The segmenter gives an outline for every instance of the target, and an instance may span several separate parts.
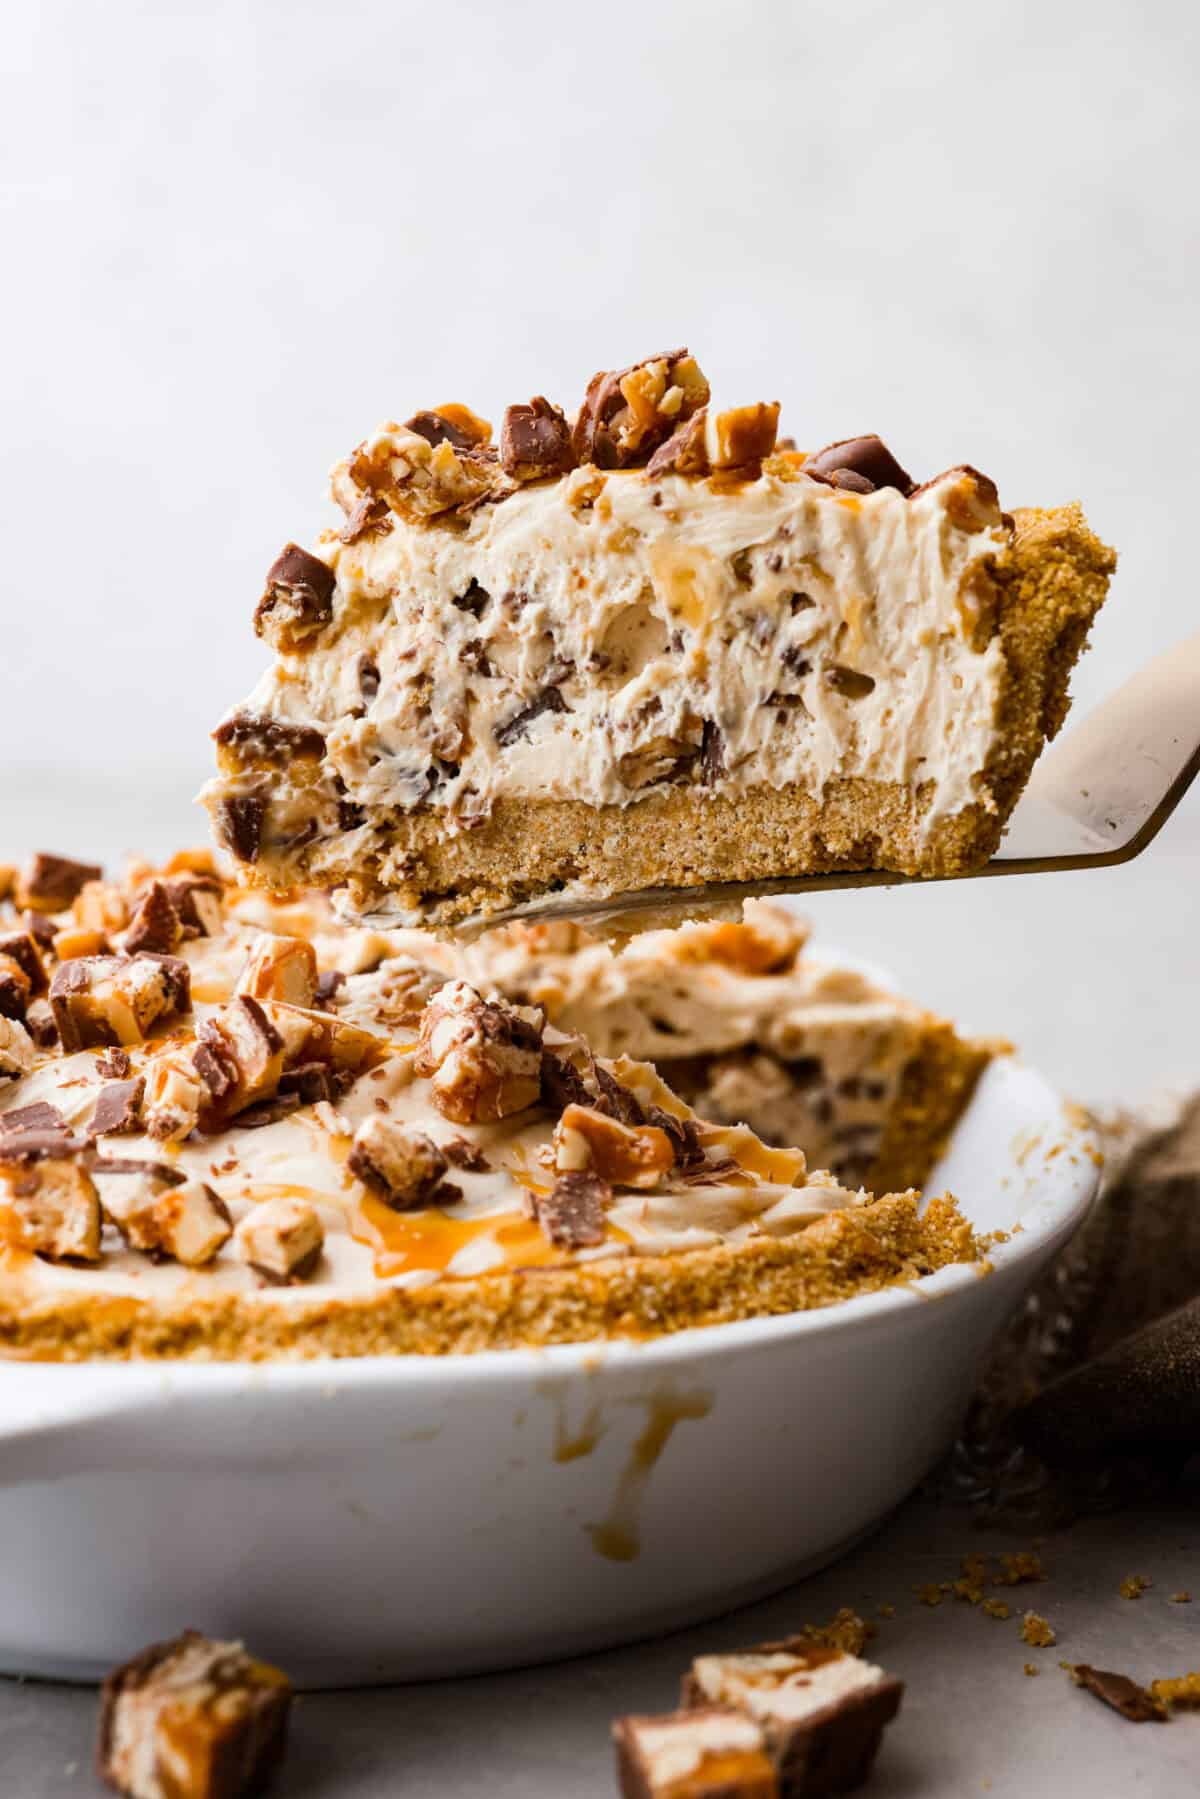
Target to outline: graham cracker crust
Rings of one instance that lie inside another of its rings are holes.
[[[919,1278],[952,1263],[981,1263],[986,1247],[949,1197],[933,1199],[920,1214],[916,1194],[890,1194],[854,1211],[833,1212],[795,1237],[549,1269],[532,1269],[454,1280],[410,1291],[391,1289],[360,1298],[284,1306],[238,1295],[173,1303],[100,1296],[34,1301],[0,1291],[0,1358],[34,1361],[133,1360],[250,1361],[374,1355],[434,1355],[660,1336],[689,1328],[814,1309]]]

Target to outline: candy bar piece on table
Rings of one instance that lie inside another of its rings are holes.
[[[96,1757],[99,1776],[127,1799],[237,1799],[260,1791],[282,1760],[293,1689],[281,1670],[251,1657],[240,1643],[213,1641],[190,1629],[174,1640],[153,1645],[108,1675],[102,1687]]]
[[[761,1727],[749,1717],[717,1706],[656,1716],[631,1715],[617,1720],[612,1726],[621,1799],[779,1799],[780,1791]]]
[[[861,1658],[800,1636],[739,1653],[697,1657],[682,1684],[681,1703],[685,1708],[735,1707],[761,1727],[779,1778],[780,1799],[817,1799],[851,1790],[867,1777],[878,1751],[884,1729],[899,1710],[904,1684]]]

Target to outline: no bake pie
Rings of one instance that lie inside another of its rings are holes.
[[[582,1037],[547,1023],[543,1011],[469,984],[429,939],[340,926],[319,895],[274,898],[224,882],[202,853],[109,882],[87,865],[43,858],[15,880],[0,918],[0,1353],[30,1357],[252,1357],[464,1350],[638,1335],[825,1304],[982,1253],[951,1200],[849,1190],[795,1149],[768,1147],[746,1126],[704,1122],[641,1060],[596,1057]]]
[[[924,1185],[997,1045],[963,1039],[948,1021],[887,989],[861,969],[823,957],[811,948],[806,921],[779,905],[749,900],[740,922],[697,923],[639,935],[615,951],[572,921],[502,925],[458,953],[464,978],[495,987],[517,1002],[539,1005],[557,1027],[582,1034],[599,1054],[651,1061],[671,1088],[707,1119],[745,1123],[770,1143],[802,1145],[810,1164],[832,1170],[843,1184],[878,1191]]]
[[[864,867],[922,876],[960,872],[987,862],[1042,745],[1064,720],[1068,680],[1115,563],[1075,506],[1003,513],[992,481],[966,465],[917,483],[875,436],[856,437],[808,454],[779,444],[775,404],[716,411],[696,360],[680,349],[594,378],[573,421],[543,398],[507,409],[499,435],[465,406],[449,405],[386,424],[333,470],[332,490],[345,518],[307,550],[289,543],[269,571],[254,623],[276,660],[253,693],[216,728],[219,773],[205,793],[218,835],[254,883],[345,888],[360,911],[385,906],[423,921],[486,914],[559,890],[581,897]]]

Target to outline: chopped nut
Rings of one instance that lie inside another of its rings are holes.
[[[460,1124],[504,1118],[536,1102],[541,1087],[541,1041],[544,1018],[536,1009],[512,1006],[500,1000],[484,1001],[474,989],[460,980],[441,987],[424,1011],[414,1069],[418,1075],[431,1076],[433,1100],[443,1115]]]
[[[119,886],[102,880],[91,880],[84,884],[72,903],[71,911],[75,924],[80,930],[96,932],[106,937],[124,929],[128,922],[129,914],[125,896]]]
[[[332,599],[336,584],[335,572],[325,563],[293,543],[289,543],[269,569],[264,591],[254,614],[254,630],[281,653],[306,648],[332,618]]]
[[[441,1149],[426,1135],[383,1115],[376,1114],[365,1120],[356,1131],[348,1165],[353,1173],[397,1210],[416,1208],[432,1203],[447,1171],[449,1161]]]
[[[154,1645],[108,1675],[102,1687],[96,1763],[103,1780],[131,1799],[245,1799],[264,1788],[282,1760],[291,1698],[291,1684],[278,1669],[249,1657],[239,1642],[214,1642],[191,1630],[173,1641]]]
[[[573,430],[572,445],[577,462],[608,470],[648,460],[655,449],[674,433],[676,429],[710,399],[708,382],[685,348],[647,359],[624,370],[597,373],[590,383]]]
[[[554,1133],[555,1167],[564,1173],[592,1170],[608,1182],[645,1190],[656,1186],[675,1163],[675,1149],[667,1132],[653,1125],[629,1126],[591,1106],[572,1104],[565,1109]]]
[[[317,965],[315,951],[311,943],[297,937],[279,936],[264,932],[256,941],[238,980],[238,991],[260,1000],[273,1000],[311,1009],[315,1002],[317,982]]]
[[[563,411],[539,395],[527,405],[510,405],[505,414],[500,437],[500,462],[506,473],[515,480],[523,482],[564,474],[574,467],[570,428]]]
[[[1037,1665],[1030,1662],[1023,1663],[1023,1672],[1028,1677],[1034,1677],[1040,1675],[1040,1669]]]
[[[311,1204],[293,1198],[280,1197],[258,1202],[241,1221],[234,1233],[238,1253],[258,1273],[273,1284],[296,1284],[309,1278],[320,1259],[324,1243],[324,1228],[319,1215]]]
[[[187,964],[177,958],[140,954],[132,957],[86,957],[67,962],[56,971],[50,990],[50,1000],[64,1052],[113,1044],[130,1045],[143,1041],[152,1026],[164,1023],[188,1010],[190,1003],[190,976]]]
[[[233,1232],[232,1218],[218,1194],[203,1181],[188,1178],[177,1184],[167,1184],[152,1174],[139,1174],[105,1184],[104,1210],[121,1232],[130,1247],[158,1259],[173,1259],[189,1266],[201,1266],[211,1261]]]
[[[50,1154],[13,1161],[0,1160],[0,1211],[12,1221],[16,1244],[49,1260],[94,1263],[100,1259],[100,1217],[99,1197],[90,1177],[75,1157]],[[20,1146],[21,1138],[0,1138],[0,1153],[7,1156],[11,1145]]]
[[[19,878],[17,890],[18,905],[36,912],[49,913],[61,911],[69,907],[87,882],[101,879],[103,871],[98,865],[91,865],[45,852],[38,852]]]
[[[577,1170],[560,1174],[551,1193],[534,1195],[533,1203],[535,1215],[548,1240],[556,1246],[573,1249],[598,1245],[604,1241],[605,1233],[604,1207],[612,1200],[613,1191],[610,1183],[591,1170]]]
[[[23,1076],[33,1071],[35,1058],[34,1043],[25,1024],[0,1014],[0,1076]]]
[[[124,953],[131,955],[143,951],[161,954],[171,954],[177,949],[183,937],[182,925],[166,883],[153,879],[140,893],[121,944]]]
[[[1034,1647],[1052,1647],[1057,1641],[1056,1632],[1045,1618],[1029,1610],[1024,1614],[1021,1630],[1022,1640]]]
[[[191,1060],[182,1051],[155,1056],[148,1066],[142,1104],[142,1122],[147,1133],[158,1142],[182,1142],[196,1127],[200,1111],[207,1101],[207,1089]]]
[[[1186,1590],[1180,1590],[1169,1595],[1169,1602],[1173,1604],[1186,1604],[1192,1602],[1192,1595],[1190,1591]]]

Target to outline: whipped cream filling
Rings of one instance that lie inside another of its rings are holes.
[[[996,503],[968,471],[952,471],[909,500],[891,488],[860,496],[826,487],[783,456],[748,483],[582,469],[477,510],[459,530],[391,519],[390,530],[344,545],[329,533],[317,548],[337,574],[332,621],[313,648],[280,656],[241,710],[320,731],[327,744],[321,784],[273,770],[268,781],[278,841],[319,813],[321,834],[365,835],[382,809],[436,808],[449,831],[467,828],[503,796],[627,804],[686,779],[717,793],[798,784],[816,796],[835,775],[920,786],[931,796],[927,822],[971,804],[993,743],[1006,672],[992,613],[991,562],[1009,543]],[[207,790],[210,801],[253,784],[253,775],[235,767]],[[331,798],[335,791],[367,814],[357,827]]]

